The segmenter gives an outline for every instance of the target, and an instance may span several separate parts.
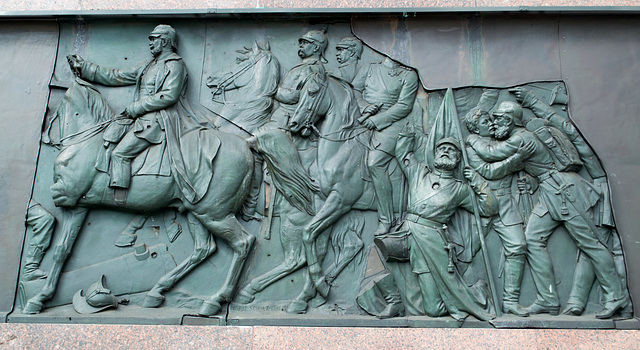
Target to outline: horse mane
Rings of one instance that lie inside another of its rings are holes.
[[[101,123],[114,118],[115,114],[108,105],[106,101],[95,87],[88,83],[83,84],[75,84],[80,90],[82,94],[86,97],[88,110],[89,108],[90,115],[94,117],[93,122],[97,124]]]
[[[86,103],[87,113],[94,118],[90,121],[95,124],[101,123],[114,118],[115,114],[108,105],[106,101],[96,87],[89,83],[83,80],[78,78],[67,91],[65,95],[71,102],[71,96],[75,97],[76,92]],[[59,106],[63,111],[68,108],[67,103],[63,103]]]
[[[334,77],[331,75],[327,75],[328,82],[338,85],[344,92],[339,93],[345,97],[341,102],[342,103],[336,106],[336,113],[339,113],[345,116],[343,119],[343,124],[340,126],[338,136],[341,138],[346,138],[350,137],[359,125],[357,119],[360,115],[356,100],[351,84],[345,80]]]
[[[260,53],[265,55],[262,59],[264,60],[264,64],[260,66],[254,71],[254,75],[259,75],[257,70],[266,70],[262,76],[259,84],[265,87],[264,92],[263,92],[265,96],[273,96],[276,94],[277,90],[280,80],[280,64],[278,59],[268,50],[260,48]]]

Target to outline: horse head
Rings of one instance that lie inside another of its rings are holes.
[[[206,84],[212,91],[214,100],[217,95],[222,94],[226,91],[248,87],[252,89],[239,95],[242,99],[254,98],[257,96],[274,96],[278,86],[280,77],[280,68],[279,61],[273,55],[270,50],[270,45],[268,42],[261,44],[256,41],[251,47],[245,47],[236,51],[239,55],[237,56],[233,65],[224,68],[212,74],[207,80]]]
[[[89,134],[95,134],[92,130],[99,129],[101,125],[106,124],[109,120],[113,119],[115,115],[106,102],[98,90],[92,85],[80,79],[76,79],[72,86],[68,89],[58,107],[51,123],[57,118],[59,121],[59,131],[60,143],[63,147],[67,144],[72,143],[77,143],[79,138],[85,137]],[[50,124],[46,135],[46,140],[49,140],[49,134],[51,126]]]
[[[97,90],[92,85],[78,79],[67,91],[57,110],[56,115],[59,119],[60,129],[60,143],[62,150],[56,159],[54,165],[54,183],[50,188],[55,205],[70,207],[77,205],[78,200],[84,195],[91,186],[96,171],[95,166],[96,158],[100,148],[103,143],[102,138],[94,137],[100,135],[115,115]]]
[[[320,116],[325,114],[328,108],[326,103],[324,103],[324,99],[329,81],[327,75],[322,72],[317,72],[310,75],[303,84],[297,106],[293,114],[290,118],[288,124],[289,130],[293,133],[299,133],[303,136],[309,136],[311,131],[319,120]]]

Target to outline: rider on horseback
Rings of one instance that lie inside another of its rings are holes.
[[[388,166],[395,154],[395,145],[399,133],[405,125],[404,119],[412,112],[416,97],[418,85],[418,78],[416,72],[386,57],[383,62],[373,63],[366,69],[361,70],[353,82],[354,89],[361,91],[366,106],[362,112],[361,122],[372,131],[367,159],[367,163],[378,202],[378,213],[379,223],[375,235],[382,235],[388,233],[394,221],[393,198],[393,191],[388,172]]]
[[[284,104],[291,105],[297,104],[300,97],[300,91],[308,79],[313,73],[324,72],[324,68],[323,63],[327,62],[324,56],[324,52],[327,48],[328,42],[326,35],[323,31],[313,30],[306,33],[298,39],[299,45],[298,55],[303,61],[292,68],[284,77],[277,91],[275,99]]]
[[[175,29],[168,25],[161,25],[155,27],[149,35],[149,46],[153,59],[146,64],[130,69],[109,69],[86,61],[78,55],[68,55],[69,64],[76,75],[87,80],[109,86],[136,85],[134,100],[121,114],[122,120],[112,124],[105,134],[105,142],[118,143],[111,153],[110,180],[110,187],[128,189],[131,178],[131,161],[150,146],[163,143],[168,139],[167,133],[175,134],[167,144],[171,158],[172,167],[184,168],[184,161],[179,151],[172,150],[183,132],[185,122],[195,116],[184,97],[187,79],[187,69],[181,57],[176,54],[178,41]],[[190,201],[197,201],[202,194],[190,183],[189,179],[183,177],[183,191]],[[133,127],[128,130],[125,124],[131,124],[132,119]],[[202,122],[190,123],[194,126]]]

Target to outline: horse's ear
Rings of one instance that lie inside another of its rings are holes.
[[[264,44],[264,48],[265,50],[270,52],[270,42],[268,41],[267,40]]]
[[[261,48],[257,40],[254,41],[253,49],[254,53],[260,52]]]

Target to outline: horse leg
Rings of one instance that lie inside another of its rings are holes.
[[[63,211],[62,232],[62,236],[58,242],[54,250],[53,263],[46,282],[42,290],[36,295],[28,300],[22,312],[26,314],[34,314],[38,313],[44,309],[44,303],[53,297],[57,286],[62,269],[66,260],[69,256],[89,210],[89,208],[75,207]]]
[[[331,236],[332,245],[336,254],[335,260],[326,270],[327,281],[331,284],[348,264],[351,262],[362,249],[364,244],[361,238],[364,227],[364,217],[360,211],[351,211],[344,216],[332,227]]]
[[[335,191],[332,191],[327,198],[323,206],[313,219],[305,228],[303,232],[303,242],[304,242],[309,274],[317,288],[318,293],[322,296],[326,298],[330,288],[324,276],[322,276],[322,268],[315,242],[317,238],[322,232],[333,224],[351,208],[344,205],[342,195]]]
[[[198,216],[202,223],[214,234],[227,242],[234,252],[230,265],[229,271],[222,286],[219,291],[203,303],[199,311],[199,315],[209,316],[217,314],[222,308],[221,304],[230,301],[238,282],[245,261],[256,239],[253,235],[246,231],[233,214],[230,214],[221,220],[215,220],[203,215]]]
[[[284,253],[284,261],[273,269],[253,279],[243,288],[239,291],[233,301],[243,304],[247,304],[251,302],[255,299],[255,294],[261,291],[278,280],[292,273],[305,265],[306,261],[304,253],[304,248],[302,240],[302,228],[294,225],[288,225],[283,223],[280,238]]]
[[[356,256],[363,248],[364,244],[359,235],[352,230],[348,230],[343,241],[343,245],[340,249],[340,255],[338,261],[328,267],[326,276],[328,284],[329,283],[333,282],[342,271]]]
[[[172,288],[178,280],[185,276],[190,271],[199,264],[216,251],[217,247],[214,239],[210,233],[196,217],[189,211],[187,217],[190,232],[194,241],[194,249],[190,256],[168,273],[161,278],[147,294],[143,302],[142,306],[147,308],[160,306],[164,300],[163,293]]]
[[[287,309],[287,313],[293,313],[300,314],[305,313],[308,306],[308,302],[315,297],[317,301],[315,307],[322,305],[326,302],[326,298],[317,294],[316,286],[310,276],[307,269],[304,273],[304,277],[305,283],[301,292],[289,305]],[[317,237],[316,243],[318,256],[321,264],[325,257],[328,249],[327,246],[329,235],[324,233]]]

